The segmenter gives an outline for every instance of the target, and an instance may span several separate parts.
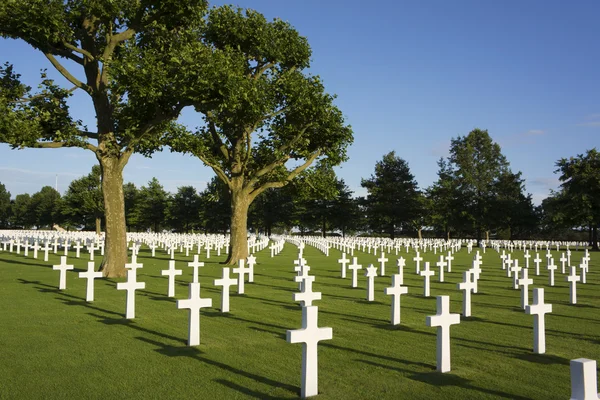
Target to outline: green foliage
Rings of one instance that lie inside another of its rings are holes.
[[[200,217],[202,226],[205,232],[216,233],[222,232],[224,233],[229,229],[231,214],[231,198],[229,190],[222,180],[214,176],[205,189],[200,194]]]
[[[104,212],[104,206],[101,185],[101,176],[100,167],[96,165],[92,167],[92,171],[86,176],[71,182],[67,191],[63,199],[63,214],[70,225],[82,227],[88,230],[95,230],[96,219],[102,219]]]
[[[178,191],[172,197],[169,203],[167,212],[169,225],[178,232],[183,232],[187,233],[200,225],[201,199],[194,187],[189,186],[178,187]]]
[[[11,220],[10,220],[12,228],[20,228],[27,229],[35,224],[35,215],[32,210],[30,206],[31,202],[31,196],[28,194],[18,194],[15,198],[11,205]]]
[[[124,201],[125,213],[126,225],[129,229],[137,227],[138,223],[135,210],[136,210],[136,206],[139,200],[139,192],[137,188],[133,183],[130,182],[123,185]]]
[[[139,227],[143,229],[153,228],[154,232],[159,232],[161,226],[165,224],[167,208],[169,201],[169,194],[165,191],[163,187],[156,178],[152,178],[149,182],[147,186],[142,186],[139,191],[135,207],[136,220]]]
[[[419,217],[421,210],[418,185],[409,169],[408,163],[399,157],[393,151],[383,156],[382,160],[377,162],[375,166],[375,174],[368,179],[362,179],[361,184],[369,192],[364,204],[365,204],[370,226],[375,232],[384,232],[394,238],[398,231],[406,231],[412,228],[412,221]]]
[[[53,224],[58,224],[62,222],[62,200],[59,192],[49,186],[45,186],[39,191],[31,196],[31,200],[28,206],[28,214],[34,218],[34,225],[39,229],[52,229]]]
[[[9,220],[11,216],[11,194],[7,191],[5,186],[0,182],[0,228],[7,228],[9,224]]]

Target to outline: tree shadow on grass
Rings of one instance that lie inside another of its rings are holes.
[[[172,346],[163,344],[144,337],[138,337],[139,340],[158,347],[155,351],[161,354],[171,357],[178,357],[182,356],[191,358],[207,364],[258,382],[278,388],[282,388],[289,391],[294,395],[298,395],[299,391],[297,387],[249,372],[223,363],[218,361],[203,357],[203,352],[197,348],[186,346]],[[269,398],[268,395],[260,394],[260,398]]]
[[[470,380],[453,374],[436,372],[420,373],[409,376],[409,379],[418,381],[439,387],[448,386],[454,386],[479,392],[488,394],[493,396],[518,400],[529,400],[529,398],[513,394],[490,389],[481,388],[472,385]]]
[[[12,260],[4,258],[0,258],[0,262],[2,263],[13,264],[17,264],[29,266],[34,266],[42,268],[52,268],[52,265],[46,264],[42,264],[34,262],[27,262],[19,260]]]

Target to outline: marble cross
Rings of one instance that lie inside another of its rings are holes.
[[[451,368],[450,335],[450,326],[456,324],[460,324],[460,314],[450,314],[449,296],[437,296],[437,312],[435,316],[426,316],[426,325],[429,327],[437,327],[437,370],[442,373],[449,372]]]
[[[402,294],[408,294],[408,287],[402,285],[402,274],[396,274],[392,276],[392,286],[385,289],[385,295],[392,295],[391,320],[392,325],[396,325],[400,324],[401,317],[400,306],[401,305],[400,298]]]
[[[362,265],[357,264],[357,257],[353,257],[353,262],[348,267],[352,272],[352,288],[356,288],[358,286],[357,281],[357,273],[359,269],[362,269]]]
[[[525,258],[525,268],[529,268],[529,261],[531,257],[530,253],[529,255],[529,250],[525,250],[525,253],[523,257]]]
[[[434,271],[430,270],[430,266],[429,262],[425,262],[425,265],[424,269],[420,271],[419,275],[423,277],[424,277],[424,296],[429,298],[430,294],[430,279],[435,273]]]
[[[474,290],[476,285],[471,279],[472,271],[464,271],[463,274],[463,282],[457,284],[458,289],[463,291],[463,313],[462,313],[464,317],[471,317],[471,294]]]
[[[544,303],[544,288],[535,288],[533,291],[533,304],[525,307],[526,314],[534,315],[534,352],[538,354],[544,354],[546,350],[545,339],[545,313],[552,313],[552,305]]]
[[[416,251],[416,257],[412,258],[414,259],[412,260],[416,262],[416,273],[419,274],[420,272],[420,262],[424,260],[423,259],[422,256],[421,258],[418,251]]]
[[[567,258],[563,252],[559,260],[561,264],[561,273],[564,274],[565,274],[565,270],[567,259]]]
[[[312,292],[312,285],[315,279],[315,276],[306,276],[304,278],[302,290],[300,293],[293,293],[293,301],[302,302],[301,306],[305,307],[312,306],[312,302],[317,300],[321,300],[321,292]]]
[[[145,289],[145,282],[138,282],[137,279],[136,269],[127,270],[127,281],[125,282],[117,283],[117,290],[127,290],[126,305],[126,319],[131,319],[135,318],[135,290],[140,289]]]
[[[214,281],[214,286],[222,286],[221,312],[229,312],[230,298],[229,288],[233,285],[236,285],[238,281],[234,278],[230,278],[230,268],[222,268],[222,278]]]
[[[301,396],[303,398],[314,396],[318,394],[318,342],[324,340],[328,340],[332,339],[332,328],[328,327],[318,327],[318,306],[302,307],[302,328],[297,330],[288,330],[286,336],[287,343],[303,343],[302,354],[302,373]]]
[[[439,269],[439,282],[444,282],[444,271],[445,267],[447,264],[444,260],[444,256],[442,255],[441,254],[439,260],[436,264],[436,265]]]
[[[518,279],[517,283],[521,288],[521,306],[524,310],[529,303],[529,295],[528,297],[529,290],[529,286],[533,284],[533,280],[530,278],[528,278],[528,269],[522,269],[522,278]]]
[[[555,276],[554,272],[557,268],[557,267],[554,263],[552,258],[550,258],[550,263],[547,268],[548,268],[549,272],[549,284],[550,286],[554,286],[555,282]]]
[[[583,358],[570,360],[571,390],[571,395],[570,400],[596,400],[600,399],[600,394],[598,393],[597,378],[597,369],[596,362],[597,361]]]
[[[448,266],[447,272],[452,272],[451,270],[452,264],[452,260],[453,262],[454,258],[452,255],[452,252],[449,251],[447,257],[446,255],[447,268]]]
[[[256,264],[256,257],[252,254],[251,254],[247,257],[248,275],[248,282],[253,284],[254,280],[254,267]]]
[[[204,267],[204,262],[199,262],[197,253],[193,256],[193,260],[192,262],[188,262],[188,267],[194,268],[193,269],[193,283],[197,283],[198,281],[198,268],[203,267]]]
[[[79,272],[79,278],[83,278],[87,279],[86,296],[86,302],[94,302],[94,282],[95,278],[101,278],[104,274],[100,271],[94,272],[95,267],[94,262],[90,261],[88,264],[88,268],[86,272]]]
[[[341,270],[341,278],[346,278],[347,268],[347,264],[348,264],[350,260],[346,258],[346,252],[342,253],[342,258],[340,259],[338,259],[338,263],[340,263],[342,267]]]
[[[194,282],[189,284],[189,298],[184,300],[177,300],[177,309],[189,309],[189,321],[188,342],[188,346],[196,346],[200,344],[200,309],[203,308],[212,306],[212,299],[208,298],[200,298],[200,282]]]
[[[571,266],[571,274],[565,279],[569,282],[570,302],[572,304],[577,304],[577,298],[576,285],[578,281],[580,281],[581,277],[576,274],[576,268],[575,266]]]
[[[183,271],[181,270],[175,269],[175,260],[169,260],[169,268],[165,270],[161,270],[161,276],[168,276],[168,297],[175,297],[175,276],[182,275]]]
[[[245,288],[245,274],[248,273],[248,269],[246,268],[245,267],[244,259],[240,259],[239,261],[238,259],[238,267],[232,269],[232,272],[238,274],[238,294],[244,294]]]
[[[402,285],[403,283],[403,276],[404,268],[406,263],[404,258],[402,257],[401,257],[397,260],[398,274],[399,276],[400,274],[400,280],[399,284]]]
[[[509,268],[510,272],[512,273],[513,281],[513,289],[518,289],[518,285],[519,273],[522,269],[519,265],[518,259],[513,260],[513,266]]]
[[[55,265],[53,266],[53,270],[58,270],[60,271],[59,280],[59,290],[65,290],[66,288],[66,274],[67,270],[73,270],[75,266],[71,265],[67,265],[66,262],[67,257],[65,256],[60,256],[60,260],[61,260],[59,265]]]
[[[374,279],[377,275],[377,268],[372,265],[374,264],[370,264],[368,268],[366,268],[365,275],[367,278],[367,300],[370,301],[374,301]]]
[[[377,260],[380,264],[380,276],[385,276],[385,264],[388,260],[389,259],[385,257],[385,254],[382,250],[380,258],[377,259]]]

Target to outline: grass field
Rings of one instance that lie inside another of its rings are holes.
[[[213,298],[213,307],[201,311],[201,345],[195,348],[186,347],[188,311],[176,309],[175,299],[166,297],[168,280],[159,271],[168,267],[168,256],[162,252],[153,259],[146,247],[137,259],[145,265],[138,273],[138,280],[146,283],[146,289],[136,292],[136,320],[124,320],[126,291],[116,291],[116,280],[96,280],[95,302],[85,303],[85,280],[76,276],[87,267],[87,259],[68,259],[77,269],[68,273],[66,291],[57,290],[59,273],[51,269],[60,259],[52,254],[49,263],[6,252],[0,252],[0,399],[111,398],[289,399],[299,397],[301,345],[285,342],[285,330],[300,328],[301,308],[291,299],[298,286],[293,281],[293,261],[297,256],[297,247],[287,243],[282,254],[271,259],[267,250],[256,254],[255,283],[246,285],[245,295],[231,294],[231,314],[219,313],[221,290],[212,283],[220,274],[222,258],[212,257],[200,271],[203,297]],[[387,277],[376,277],[376,302],[366,302],[364,269],[359,272],[359,288],[350,288],[351,278],[341,279],[337,260],[341,253],[333,250],[328,258],[310,246],[304,254],[316,279],[313,289],[323,293],[323,299],[314,303],[319,307],[319,326],[333,327],[333,339],[319,344],[319,399],[466,399],[489,398],[531,399],[567,399],[570,394],[569,360],[582,357],[600,360],[600,254],[593,253],[586,285],[578,285],[578,305],[570,305],[568,285],[558,268],[555,287],[549,287],[546,268],[539,277],[530,269],[535,287],[545,287],[545,302],[553,304],[553,313],[546,316],[547,355],[533,355],[533,318],[520,309],[520,291],[512,290],[512,281],[501,268],[498,253],[489,249],[484,256],[478,294],[473,295],[472,316],[451,328],[452,372],[445,374],[436,373],[436,329],[425,327],[425,316],[435,314],[436,295],[451,295],[451,312],[461,313],[462,294],[456,287],[472,258],[464,249],[456,254],[451,273],[446,273],[444,284],[433,278],[430,298],[422,298],[423,279],[415,275],[412,253],[405,269],[405,281],[410,293],[402,297],[402,325],[393,328],[389,323],[391,298],[382,291],[391,284],[390,274],[395,273],[396,256],[388,255]],[[185,270],[176,287],[176,299],[187,298],[192,269],[183,264],[193,258],[177,255],[177,268]],[[355,252],[362,267],[375,262],[376,256]],[[578,264],[583,252],[573,251],[572,260]],[[427,252],[424,260],[435,261],[437,257]],[[512,255],[522,259],[522,253],[516,251]]]

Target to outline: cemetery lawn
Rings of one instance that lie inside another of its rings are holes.
[[[68,258],[76,269],[67,273],[67,290],[58,291],[59,272],[51,269],[60,259],[52,254],[48,263],[33,258],[0,251],[0,342],[2,358],[0,365],[0,399],[106,398],[203,399],[290,399],[299,397],[302,345],[285,342],[286,330],[301,328],[301,307],[291,299],[297,289],[292,265],[298,248],[288,243],[280,255],[270,259],[268,250],[256,253],[255,284],[246,284],[244,296],[231,292],[230,313],[220,314],[221,287],[214,287],[213,280],[220,277],[223,257],[212,257],[200,271],[201,297],[212,297],[213,307],[201,310],[201,346],[187,348],[188,310],[177,310],[174,298],[167,298],[167,279],[159,271],[168,267],[168,256],[159,250],[154,260],[145,246],[137,260],[145,265],[138,272],[138,281],[146,282],[146,289],[137,291],[135,320],[124,319],[126,291],[116,291],[116,279],[97,279],[94,303],[85,302],[86,281],[76,276],[87,268],[87,256]],[[439,283],[437,273],[432,279],[430,298],[423,298],[423,278],[416,276],[412,252],[405,268],[404,281],[410,292],[401,299],[401,325],[394,327],[389,322],[391,297],[384,295],[384,288],[391,285],[390,275],[397,272],[395,255],[389,254],[385,277],[376,277],[375,302],[367,303],[364,270],[370,262],[378,266],[375,256],[356,251],[362,269],[359,273],[359,288],[351,289],[351,271],[345,280],[340,279],[339,252],[333,249],[329,258],[308,245],[304,254],[316,279],[312,290],[322,292],[322,300],[313,303],[319,307],[319,327],[333,327],[333,339],[319,344],[319,399],[467,399],[490,398],[525,399],[567,399],[570,394],[569,360],[582,357],[600,361],[600,254],[592,252],[587,284],[577,285],[578,305],[569,305],[569,289],[559,267],[556,271],[556,287],[549,287],[544,253],[540,277],[535,275],[532,261],[529,272],[535,287],[545,287],[545,302],[553,305],[553,312],[546,316],[546,355],[533,354],[533,317],[520,310],[520,291],[512,289],[512,281],[500,267],[498,252],[488,249],[483,259],[479,293],[472,296],[472,316],[451,327],[452,372],[445,374],[436,373],[436,329],[425,327],[425,316],[436,314],[436,295],[451,295],[451,312],[461,313],[462,293],[456,287],[473,256],[464,249],[455,255],[451,273],[445,273],[445,283]],[[178,254],[176,267],[185,273],[177,278],[176,299],[187,298],[192,269],[186,265],[193,258]],[[578,265],[583,253],[572,251],[573,265]],[[434,265],[437,257],[427,252],[423,257]],[[522,252],[513,252],[518,257],[523,267]],[[556,261],[561,255],[553,252]]]

